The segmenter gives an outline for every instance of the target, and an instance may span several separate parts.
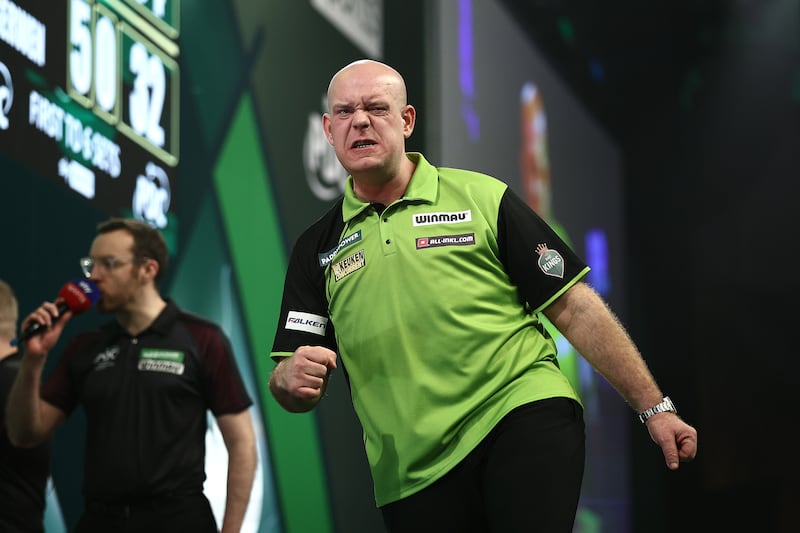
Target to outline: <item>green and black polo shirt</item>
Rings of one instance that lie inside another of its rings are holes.
[[[407,154],[418,165],[403,197],[387,207],[364,203],[354,195],[350,176],[344,197],[297,239],[288,265],[280,318],[271,356],[276,361],[303,345],[323,345],[337,352],[347,374],[354,406],[362,425],[378,506],[409,496],[434,482],[464,458],[506,413],[523,404],[553,396],[579,398],[557,366],[555,345],[536,315],[590,270],[554,231],[500,180],[472,171],[434,167],[419,153]]]

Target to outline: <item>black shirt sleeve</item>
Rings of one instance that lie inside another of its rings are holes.
[[[333,325],[329,318],[325,281],[325,270],[330,267],[323,264],[320,258],[337,245],[344,229],[340,201],[325,215],[301,235],[293,247],[285,278],[281,308],[272,350],[273,353],[279,352],[292,353],[298,347],[304,345],[322,346],[338,352]],[[308,321],[307,328],[302,324],[304,320]]]
[[[545,221],[516,194],[509,187],[501,200],[498,212],[498,246],[500,258],[511,280],[519,289],[522,298],[532,310],[536,310],[576,278],[586,274],[587,265],[557,234]]]

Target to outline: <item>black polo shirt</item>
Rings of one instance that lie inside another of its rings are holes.
[[[167,299],[167,306],[148,329],[133,338],[114,321],[94,331],[81,334],[72,339],[54,372],[44,383],[41,394],[43,399],[69,414],[80,404],[86,412],[87,425],[84,494],[87,500],[130,502],[172,493],[193,493],[203,491],[207,410],[215,416],[241,412],[252,404],[237,367],[229,340],[219,326],[203,318],[186,312]]]

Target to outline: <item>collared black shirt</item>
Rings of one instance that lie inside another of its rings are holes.
[[[89,500],[128,502],[147,499],[166,494],[202,492],[205,475],[205,439],[208,411],[217,416],[241,412],[252,404],[238,370],[229,340],[219,326],[201,317],[185,312],[168,299],[168,305],[149,328],[133,338],[114,321],[96,330],[79,335],[71,341],[57,367],[42,388],[42,398],[68,414],[80,403],[86,413],[87,426],[84,495]]]

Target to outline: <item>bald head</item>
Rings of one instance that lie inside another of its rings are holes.
[[[398,71],[386,64],[370,59],[355,60],[339,70],[332,78],[328,87],[328,109],[332,108],[332,97],[341,85],[363,82],[376,83],[384,86],[399,106],[407,105],[407,93],[405,81]]]
[[[405,82],[400,74],[390,66],[373,60],[360,60],[349,64],[340,70],[332,77],[328,89],[328,112],[323,114],[323,130],[339,161],[353,178],[355,191],[360,198],[377,201],[396,198],[404,189],[413,172],[414,166],[406,156],[405,141],[413,132],[416,114],[414,107],[406,103],[407,97]],[[368,185],[374,189],[370,193],[366,191]]]

